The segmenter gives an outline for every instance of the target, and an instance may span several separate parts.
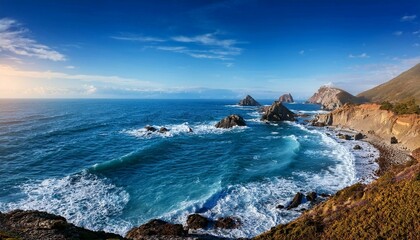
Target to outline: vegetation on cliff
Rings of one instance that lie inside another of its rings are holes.
[[[382,102],[381,105],[380,109],[382,110],[386,110],[394,112],[394,113],[399,115],[404,114],[420,114],[420,108],[416,103],[414,99],[409,99],[411,100],[400,102],[396,102],[398,103],[393,104],[387,101]]]
[[[255,238],[256,240],[275,239],[420,239],[420,203],[418,200],[420,197],[420,163],[414,160],[404,166],[396,167],[389,171],[375,182],[369,185],[365,185],[358,183],[340,191],[329,200],[321,204],[309,211],[293,222],[284,225],[280,225],[265,233]]]

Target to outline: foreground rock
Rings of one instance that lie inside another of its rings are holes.
[[[261,104],[259,103],[253,98],[249,95],[248,95],[238,103],[238,105],[243,106],[261,106]]]
[[[246,126],[246,124],[244,120],[241,116],[237,115],[230,115],[218,122],[215,126],[217,128],[231,128],[235,126]]]
[[[280,96],[278,101],[281,102],[293,103],[294,101],[292,96],[289,92],[288,94],[284,94],[281,96]]]
[[[321,105],[323,109],[329,110],[333,110],[342,106],[347,103],[361,103],[365,101],[361,98],[358,98],[345,91],[341,89],[336,88],[327,86],[323,86],[310,98],[309,98],[307,102]]]
[[[68,223],[64,217],[58,216],[44,212],[38,211],[31,211],[16,210],[4,214],[0,213],[0,239],[7,239],[44,240],[66,240],[81,239],[85,240],[96,239],[125,239],[118,235],[101,231],[96,232],[78,227],[70,223]]]
[[[287,208],[287,210],[291,210],[290,209],[298,207],[301,203],[304,195],[302,193],[298,192],[294,197],[292,201]]]
[[[281,102],[277,101],[275,101],[270,107],[264,108],[264,113],[261,119],[263,121],[293,121],[295,120],[294,115],[294,113],[292,112],[284,106]]]
[[[205,217],[198,214],[191,214],[193,215],[189,215],[187,219],[187,227],[190,229],[204,229],[208,227],[210,220]]]
[[[166,236],[183,237],[187,236],[187,231],[184,230],[182,224],[172,224],[162,220],[154,219],[147,223],[138,227],[133,228],[127,233],[126,238],[135,240],[146,239],[151,236]]]

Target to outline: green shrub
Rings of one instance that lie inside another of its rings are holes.
[[[420,114],[420,107],[416,104],[414,99],[410,99],[410,100],[404,102],[400,102],[393,104],[387,101],[381,103],[380,109],[383,110],[391,111],[399,115],[402,114]]]

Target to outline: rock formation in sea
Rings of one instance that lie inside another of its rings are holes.
[[[14,239],[37,240],[43,239],[48,240],[86,239],[125,239],[117,234],[108,233],[101,231],[92,231],[79,227],[67,222],[65,218],[63,217],[39,211],[31,211],[15,210],[8,213],[0,213],[0,239]]]
[[[390,142],[391,137],[395,137],[402,144],[410,150],[413,150],[420,146],[420,114],[412,114],[398,115],[390,111],[380,109],[380,105],[376,104],[362,104],[360,105],[346,105],[327,114],[321,114],[316,116],[314,125],[321,124],[345,127],[357,130],[362,133],[372,133]]]
[[[292,112],[287,108],[280,102],[279,101],[275,101],[272,105],[263,109],[264,113],[262,116],[261,120],[264,121],[293,121],[295,120],[294,113]]]
[[[231,128],[235,126],[246,126],[245,120],[241,117],[241,116],[234,114],[226,117],[220,121],[214,126],[217,128]]]
[[[347,103],[362,103],[363,99],[362,98],[358,98],[347,92],[341,89],[336,88],[327,86],[322,86],[312,97],[308,99],[308,103],[320,104],[324,110],[333,110],[342,106]]]
[[[289,93],[285,94],[282,94],[284,95],[280,96],[278,101],[281,102],[293,103],[294,101],[292,95]]]
[[[162,236],[185,237],[187,236],[188,232],[182,228],[184,227],[180,224],[174,224],[163,221],[164,220],[153,219],[147,223],[140,226],[132,229],[127,233],[126,238],[134,240],[139,240],[148,239],[154,236],[156,237],[158,236],[162,237]]]
[[[238,105],[243,106],[261,106],[261,104],[257,102],[254,98],[249,95],[248,95],[238,103]]]
[[[187,227],[190,229],[206,229],[210,222],[209,219],[199,214],[191,214],[193,215],[189,215],[187,219]]]

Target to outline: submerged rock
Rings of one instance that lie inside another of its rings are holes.
[[[8,213],[0,213],[0,239],[3,239],[3,233],[7,233],[5,239],[15,239],[36,240],[40,239],[53,240],[94,239],[123,239],[123,237],[116,234],[103,232],[104,231],[93,231],[78,227],[70,223],[63,217],[39,211],[33,211],[15,210]]]
[[[215,226],[216,228],[233,229],[239,227],[240,225],[241,224],[239,219],[234,217],[223,217],[225,218],[220,218],[215,222]]]
[[[363,148],[359,145],[356,145],[352,148],[355,150],[360,150]]]
[[[298,207],[301,203],[304,195],[302,193],[298,192],[294,197],[292,201],[288,207],[287,206],[287,210],[291,210],[290,209]]]
[[[163,127],[162,126],[159,130],[159,133],[164,133],[169,131],[167,128]]]
[[[156,132],[157,130],[155,127],[151,126],[146,126],[143,128],[150,132]]]
[[[235,126],[246,126],[246,124],[244,120],[241,116],[237,115],[230,115],[218,122],[215,126],[217,128],[231,128]]]
[[[249,95],[248,95],[238,103],[238,105],[243,106],[261,106],[261,104],[259,103],[253,98]]]
[[[147,223],[138,227],[133,228],[127,233],[126,237],[130,239],[137,240],[144,239],[146,235],[147,236],[174,236],[183,237],[187,235],[187,231],[184,230],[182,225],[180,224],[173,224],[163,221],[164,220],[153,219]]]
[[[278,204],[276,208],[279,209],[284,209],[285,208],[284,205],[279,204],[279,206]]]
[[[294,115],[294,113],[292,112],[284,106],[281,102],[275,101],[271,106],[265,109],[265,113],[263,115],[261,119],[263,121],[293,121],[295,120]]]
[[[187,227],[191,229],[202,229],[207,228],[207,227],[209,223],[209,219],[208,219],[205,217],[198,214],[191,214],[193,215],[189,215],[187,219]]]

